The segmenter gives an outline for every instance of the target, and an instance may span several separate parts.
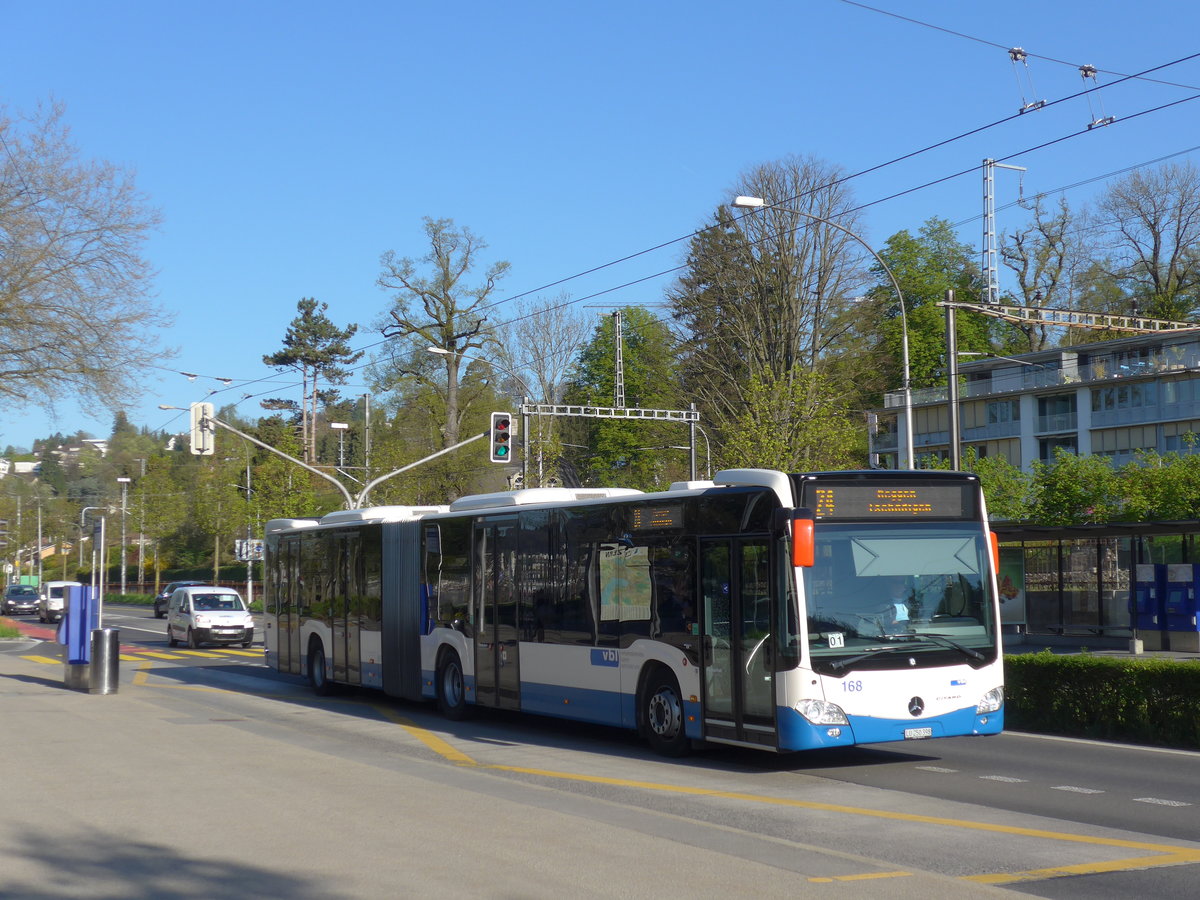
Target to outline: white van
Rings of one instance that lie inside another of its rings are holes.
[[[225,644],[240,643],[247,648],[251,646],[254,635],[254,621],[239,593],[235,589],[210,586],[185,586],[177,589],[168,601],[167,614],[167,638],[169,646],[176,647],[181,640],[194,649],[206,642]]]
[[[48,581],[43,583],[40,589],[38,606],[39,620],[43,622],[56,622],[62,619],[67,596],[67,588],[74,587],[83,587],[82,583],[77,581]]]

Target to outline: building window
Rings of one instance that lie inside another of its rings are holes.
[[[1094,455],[1116,458],[1130,458],[1136,451],[1155,450],[1158,444],[1157,435],[1157,427],[1153,425],[1108,429],[1092,432],[1092,451]]]
[[[1038,431],[1044,432],[1059,431],[1073,431],[1077,426],[1077,416],[1076,397],[1074,393],[1038,398]]]
[[[1101,412],[1122,409],[1133,409],[1156,405],[1157,399],[1157,390],[1155,382],[1138,382],[1097,388],[1091,391],[1091,403],[1093,412]]]
[[[1077,453],[1077,439],[1072,435],[1052,438],[1043,439],[1039,440],[1039,456],[1041,461],[1048,464],[1053,463],[1058,450],[1062,449],[1073,454]]]
[[[988,402],[987,406],[988,424],[1002,424],[1020,421],[1020,404],[1019,399],[1014,398],[1005,400]]]
[[[1188,454],[1200,452],[1200,421],[1194,420],[1190,421],[1164,423],[1162,427],[1163,431],[1163,451],[1169,453]]]

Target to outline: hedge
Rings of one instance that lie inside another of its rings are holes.
[[[1005,726],[1016,730],[1200,749],[1200,664],[1170,660],[1128,659],[1095,656],[1086,652],[1076,655],[1059,655],[1049,651],[1005,656]]]

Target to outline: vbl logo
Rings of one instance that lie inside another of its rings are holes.
[[[619,666],[619,650],[596,648],[591,650],[591,664],[594,666],[602,666],[615,667]]]

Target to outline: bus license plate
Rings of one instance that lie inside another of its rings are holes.
[[[908,728],[904,730],[904,740],[917,739],[924,739],[931,738],[933,733],[932,727],[921,727],[917,728]]]

